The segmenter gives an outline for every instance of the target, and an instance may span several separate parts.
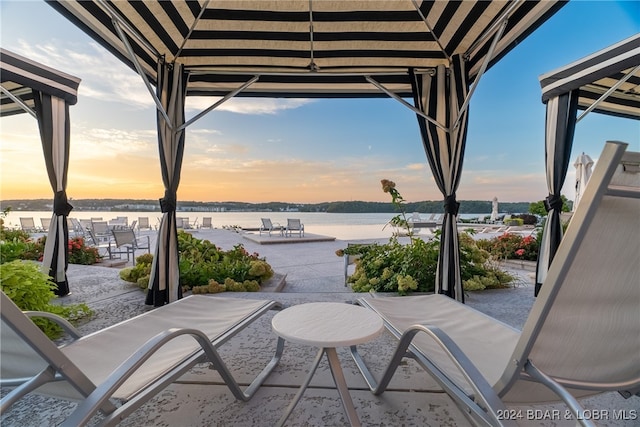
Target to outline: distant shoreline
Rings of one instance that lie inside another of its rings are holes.
[[[177,211],[182,212],[204,213],[211,212],[308,212],[343,213],[384,213],[395,214],[399,212],[391,202],[341,201],[315,203],[297,203],[277,202],[255,203],[230,201],[221,202],[177,201]],[[140,199],[73,199],[69,201],[75,212],[109,211],[120,212],[160,212],[159,200]],[[53,199],[13,199],[0,201],[0,207],[3,211],[8,208],[13,212],[22,211],[48,211],[53,209]],[[405,203],[405,212],[444,213],[443,200]],[[481,214],[492,211],[492,202],[481,200],[460,200],[460,214]],[[530,202],[501,202],[498,209],[502,213],[525,213],[529,211]]]

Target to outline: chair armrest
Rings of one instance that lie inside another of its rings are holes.
[[[37,311],[23,311],[24,314],[29,317],[38,317],[45,318],[54,322],[63,328],[65,332],[75,340],[76,340],[82,337],[82,335],[70,322],[63,318],[55,314],[49,312]]]
[[[199,330],[186,328],[172,328],[159,333],[150,339],[121,364],[104,382],[94,389],[92,393],[79,403],[76,409],[62,425],[68,427],[86,425],[96,412],[109,400],[110,396],[154,354],[166,344],[175,338],[185,335],[189,335],[199,343],[202,350],[213,364],[217,367],[220,374],[227,383],[232,382],[237,386],[231,389],[235,397],[240,400],[246,401],[248,398],[237,385],[224,366],[222,360],[206,334]],[[197,352],[187,358],[199,357]],[[280,352],[284,346],[283,342],[279,344]],[[184,364],[184,360],[178,363]]]
[[[404,331],[401,336],[397,336],[394,330],[389,331],[400,340],[392,357],[379,383],[375,379],[373,375],[358,352],[356,346],[351,346],[351,354],[357,366],[374,395],[380,395],[385,391],[401,361],[405,357],[413,357],[426,365],[425,369],[432,371],[426,367],[442,372],[430,360],[428,356],[415,348],[409,348],[414,337],[419,333],[425,333],[435,341],[444,351],[464,377],[474,391],[475,401],[486,411],[482,414],[474,410],[475,414],[483,418],[488,424],[513,425],[518,424],[502,419],[499,415],[499,411],[506,410],[506,407],[495,391],[467,356],[445,332],[434,326],[416,324]],[[459,388],[452,381],[447,380],[449,386]],[[433,376],[437,379],[443,379],[438,375]],[[465,393],[455,393],[461,395]],[[389,325],[385,324],[389,329]]]

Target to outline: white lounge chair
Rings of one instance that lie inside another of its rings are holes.
[[[259,229],[260,236],[263,232],[267,232],[270,237],[271,233],[276,231],[280,233],[280,235],[283,235],[283,230],[282,226],[278,223],[272,223],[271,219],[269,218],[261,218],[261,222],[262,224]]]
[[[204,228],[211,229],[213,228],[212,223],[212,217],[203,217],[202,219],[202,223],[200,227],[201,229]]]
[[[51,217],[42,218],[41,216],[40,220],[43,232],[48,232],[49,230],[51,219]],[[74,230],[69,230],[72,231]]]
[[[35,224],[33,217],[21,217],[19,218],[20,222],[22,231],[24,231],[28,233],[33,233],[38,231],[38,229]]]
[[[515,424],[504,418],[506,405],[530,405],[562,400],[581,424],[592,425],[576,398],[608,391],[618,391],[627,396],[640,392],[640,314],[640,264],[637,257],[640,252],[640,153],[624,153],[627,144],[607,143],[549,270],[546,279],[521,332],[443,295],[366,298],[360,299],[359,303],[377,312],[383,319],[387,327],[400,341],[394,355],[379,384],[368,370],[356,348],[352,348],[352,354],[375,394],[383,393],[400,361],[409,352],[427,370],[462,409],[472,423],[479,425]]]
[[[300,219],[287,219],[287,225],[284,232],[285,232],[285,236],[292,236],[293,233],[298,233],[300,237],[304,236],[304,224],[302,224]]]
[[[277,308],[280,304],[271,301],[201,296],[191,296],[83,337],[65,320],[47,313],[28,313],[29,316],[44,316],[57,319],[75,340],[58,348],[3,292],[1,298],[2,353],[0,361],[2,386],[17,386],[1,400],[0,412],[4,413],[17,401],[27,394],[33,392],[81,402],[62,426],[85,426],[100,410],[105,416],[97,420],[102,425],[115,425],[160,391],[180,377],[197,363],[208,362],[217,370],[236,399],[248,401],[278,363],[285,343],[279,339],[274,357],[244,391],[240,387],[218,353],[217,348],[271,309]]]
[[[138,217],[138,224],[137,222],[138,231],[145,229],[151,230],[152,228],[150,225],[148,217]]]

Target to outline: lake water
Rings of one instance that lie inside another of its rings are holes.
[[[202,223],[202,217],[211,217],[214,228],[221,228],[225,226],[238,226],[244,228],[258,228],[261,224],[261,218],[268,217],[275,223],[286,225],[288,218],[299,218],[305,226],[305,232],[336,237],[337,239],[344,240],[391,237],[393,230],[391,226],[385,226],[395,214],[391,213],[325,213],[303,212],[178,212],[176,216],[189,218],[189,223],[197,226]],[[161,212],[130,212],[108,211],[72,211],[70,217],[80,219],[101,218],[108,221],[120,216],[127,217],[129,225],[140,217],[148,217],[150,225],[154,226],[158,224],[161,217]],[[20,228],[20,217],[33,218],[37,227],[41,225],[40,218],[51,218],[51,211],[10,211],[5,220],[5,226],[12,228]],[[462,214],[460,218],[477,218],[480,214]],[[422,213],[421,218],[425,220],[431,215]],[[427,229],[420,232],[427,233]]]

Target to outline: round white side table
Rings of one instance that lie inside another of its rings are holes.
[[[382,319],[372,311],[360,306],[344,303],[319,302],[296,305],[277,313],[272,320],[272,327],[275,334],[284,339],[291,342],[319,347],[320,349],[305,380],[277,426],[282,426],[299,401],[311,380],[323,355],[326,353],[332,375],[351,426],[361,426],[353,404],[336,351],[336,347],[352,346],[365,343],[374,339],[380,335],[384,329]]]

